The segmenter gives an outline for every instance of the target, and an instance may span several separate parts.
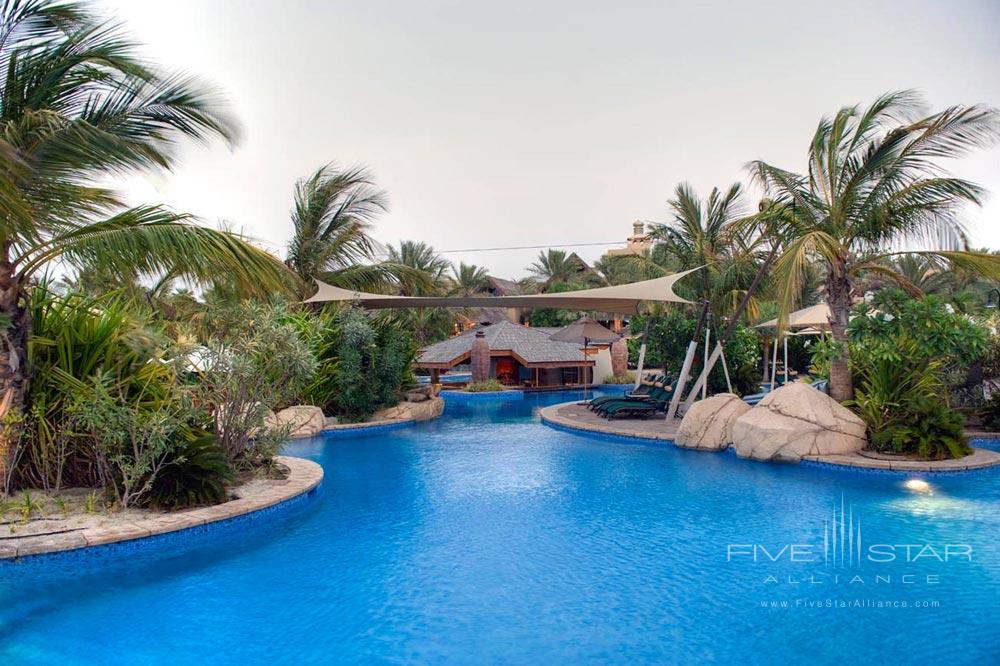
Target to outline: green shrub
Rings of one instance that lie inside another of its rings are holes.
[[[994,391],[988,400],[982,405],[978,411],[978,415],[982,421],[982,425],[986,430],[993,431],[1000,431],[1000,391]]]
[[[934,399],[920,401],[913,401],[908,405],[906,422],[896,423],[881,433],[873,442],[874,446],[883,450],[889,445],[895,452],[914,452],[919,458],[930,459],[959,458],[972,452],[963,433],[964,417],[961,413]]]
[[[27,401],[30,406],[21,424],[23,453],[18,459],[15,473],[17,484],[28,487],[40,487],[58,492],[62,486],[92,487],[101,486],[121,492],[126,483],[128,500],[134,501],[133,491],[146,484],[142,470],[155,465],[161,451],[171,446],[173,435],[189,426],[180,422],[191,417],[191,411],[185,403],[187,389],[181,385],[172,365],[164,360],[172,353],[171,343],[156,325],[114,296],[86,297],[77,293],[55,294],[43,283],[31,291],[32,333],[28,346],[31,376]],[[135,445],[150,444],[153,450],[139,450],[138,454],[115,450],[128,435],[122,432],[140,423],[150,426],[149,438]],[[102,415],[112,419],[110,438],[105,436],[103,424],[97,422]],[[129,405],[135,414],[120,414],[114,407]],[[130,479],[121,478],[126,468]]]
[[[302,340],[296,327],[286,322],[284,307],[262,304],[249,303],[235,307],[231,325],[209,340],[201,354],[203,367],[194,379],[199,401],[213,411],[215,435],[230,464],[237,469],[244,469],[267,463],[288,437],[288,428],[274,426],[267,420],[270,413],[294,402],[309,384],[315,374],[317,363],[308,345]]]
[[[172,509],[215,504],[225,501],[227,497],[226,483],[232,482],[234,476],[224,452],[211,434],[205,433],[191,439],[172,449],[164,465],[154,480],[149,493],[149,501],[151,505],[162,508]]]
[[[633,334],[640,334],[644,331],[647,318],[652,317],[644,365],[651,368],[663,368],[667,374],[676,377],[680,372],[687,349],[696,327],[698,315],[681,308],[669,308],[651,315],[637,315],[630,320],[630,329]],[[726,361],[734,391],[740,394],[756,393],[761,378],[759,370],[752,372],[745,368],[756,369],[760,361],[761,337],[754,328],[739,325],[725,347]],[[716,364],[709,376],[708,387],[710,392],[716,393],[728,390],[721,362]],[[700,346],[692,367],[691,374],[696,377],[701,371],[703,360],[703,350]],[[629,340],[630,361],[637,364],[640,340]],[[703,346],[704,335],[703,331],[700,341]]]
[[[635,384],[635,373],[627,371],[620,375],[608,375],[603,381],[604,384],[615,385],[620,385]]]
[[[339,340],[336,346],[336,360],[332,377],[335,398],[332,404],[334,413],[346,421],[364,420],[381,407],[397,404],[403,391],[413,385],[411,366],[416,351],[412,338],[391,319],[374,319],[358,308],[344,308],[337,317]]]
[[[82,387],[76,392],[75,399],[68,412],[70,416],[69,424],[74,432],[88,432],[93,443],[93,450],[99,476],[105,489],[113,493],[119,507],[124,508],[145,504],[159,474],[177,454],[177,450],[190,431],[189,425],[194,415],[185,399],[172,397],[150,404],[143,399],[148,396],[125,397],[118,392],[113,378],[106,374],[93,377],[89,386]]]
[[[897,339],[894,354],[870,355],[864,364],[855,368],[855,399],[848,403],[867,424],[870,448],[883,452],[915,454],[923,458],[937,459],[949,457],[960,457],[970,451],[962,430],[964,419],[962,415],[949,407],[941,378],[942,361],[925,359],[918,353],[919,343],[903,335]]]
[[[465,387],[465,391],[470,393],[489,392],[503,391],[507,388],[496,379],[491,378],[481,382],[470,383]]]

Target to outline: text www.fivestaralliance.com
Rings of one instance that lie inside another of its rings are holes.
[[[760,608],[789,610],[832,609],[859,609],[870,608],[874,609],[913,608],[938,608],[942,605],[936,600],[874,599],[876,598],[846,598],[842,599],[828,598],[824,599],[765,600],[759,602]]]

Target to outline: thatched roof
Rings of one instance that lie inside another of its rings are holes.
[[[585,361],[581,345],[551,340],[550,336],[555,329],[532,328],[506,321],[486,326],[478,326],[449,339],[423,348],[415,361],[418,366],[444,368],[451,367],[468,359],[477,331],[483,331],[493,355],[508,353],[526,367],[568,367],[594,364],[592,360]]]
[[[494,296],[507,296],[522,295],[523,291],[518,283],[513,281],[491,276],[487,276],[487,281],[489,285],[489,292]]]

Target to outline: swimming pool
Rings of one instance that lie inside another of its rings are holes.
[[[441,419],[400,430],[295,442],[285,452],[321,462],[326,476],[317,494],[278,520],[261,520],[165,542],[152,549],[76,553],[0,566],[0,664],[85,663],[443,663],[685,663],[712,660],[753,664],[805,658],[814,663],[841,663],[850,658],[967,663],[997,662],[1000,631],[1000,475],[993,471],[927,476],[927,490],[896,474],[753,463],[727,453],[711,454],[553,430],[536,421],[535,408],[574,397],[565,393],[528,395],[519,400],[450,404]]]

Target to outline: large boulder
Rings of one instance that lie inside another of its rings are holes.
[[[429,420],[438,417],[443,413],[445,402],[443,398],[439,397],[434,397],[425,401],[414,403],[407,403],[408,410],[411,418],[417,421]]]
[[[282,427],[286,426],[290,427],[290,436],[295,438],[304,437],[312,437],[322,431],[326,424],[326,419],[321,408],[308,405],[295,405],[279,411],[275,416],[275,422]]]
[[[705,450],[719,450],[727,448],[732,442],[732,427],[737,419],[751,409],[738,395],[730,393],[722,393],[694,403],[682,420],[674,441],[678,447]]]
[[[444,399],[440,397],[434,397],[418,402],[412,402],[404,401],[392,407],[388,407],[378,411],[372,416],[372,421],[414,420],[418,421],[429,420],[441,415],[444,409]]]
[[[861,419],[827,395],[805,383],[795,383],[773,390],[756,406],[738,418],[732,428],[733,445],[739,457],[784,462],[799,462],[803,456],[841,454],[854,453],[866,445],[866,427]]]

